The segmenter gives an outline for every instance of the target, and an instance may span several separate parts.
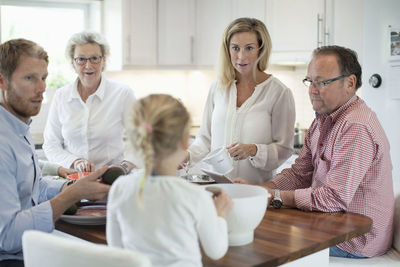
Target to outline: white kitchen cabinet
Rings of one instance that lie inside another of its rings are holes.
[[[235,18],[246,17],[255,18],[265,22],[266,18],[266,0],[231,0],[232,16],[232,20],[237,19]]]
[[[240,17],[254,17],[264,21],[266,14],[266,0],[145,0],[124,0],[122,9],[123,15],[123,64],[125,68],[153,66],[160,67],[176,67],[180,66],[189,67],[207,67],[214,66],[217,60],[224,30],[233,19]]]
[[[157,65],[157,20],[156,16],[157,12],[157,0],[124,0],[122,8],[123,16],[122,15],[123,25],[123,66],[153,66]]]
[[[271,58],[271,64],[305,64],[310,58],[312,50],[318,46],[333,43],[334,37],[330,29],[332,25],[340,29],[341,21],[346,18],[333,18],[334,9],[338,6],[331,4],[341,0],[217,0],[104,0],[109,11],[110,6],[116,11],[120,9],[120,14],[111,15],[106,11],[105,28],[114,51],[111,56],[119,56],[123,68],[176,67],[194,68],[214,66],[217,61],[222,38],[224,30],[230,22],[239,17],[253,17],[264,21],[271,35],[273,47]],[[342,38],[339,31],[335,31],[336,40],[347,40],[347,38]],[[119,43],[116,35],[122,27],[122,32]],[[117,2],[122,2],[122,7],[118,7]]]
[[[212,66],[216,64],[220,49],[224,32],[227,26],[235,19],[241,17],[248,17],[257,18],[263,21],[265,20],[266,10],[266,0],[261,0],[196,0],[196,10],[195,14],[196,20],[196,32],[194,41],[195,45],[195,56],[194,63],[198,66]]]
[[[158,65],[190,65],[194,64],[195,50],[195,0],[158,0]]]
[[[122,0],[122,6],[121,10],[122,16],[122,26],[123,30],[122,39],[122,64],[124,69],[166,66],[191,65],[194,63],[194,40],[195,28],[194,24],[195,0]]]
[[[363,45],[363,35],[365,34],[363,30],[364,20],[364,14],[363,10],[364,4],[364,0],[354,0],[350,1],[344,0],[334,0],[332,7],[333,11],[332,30],[332,34],[330,40],[332,44],[348,47],[354,50],[358,53],[359,59],[362,63]]]
[[[266,22],[272,41],[273,48],[271,60],[274,62],[285,62],[290,61],[297,62],[307,61],[313,49],[319,46],[329,43],[329,37],[328,26],[325,14],[325,4],[326,0],[267,0],[266,11],[267,9]]]
[[[159,0],[159,6],[158,13],[159,21],[159,42],[159,65],[187,65],[199,67],[204,66],[213,66],[217,61],[224,31],[230,22],[239,17],[254,17],[265,21],[266,9],[266,0],[217,0]]]
[[[231,0],[221,0],[217,1],[213,0],[201,0],[196,2],[196,33],[194,41],[195,45],[195,54],[194,63],[198,66],[212,66],[216,64],[218,57],[224,31],[232,19],[231,10]]]

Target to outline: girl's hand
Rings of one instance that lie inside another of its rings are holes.
[[[220,190],[222,191],[218,194],[213,196],[214,203],[217,211],[218,216],[222,217],[226,219],[227,216],[229,212],[233,207],[233,201],[231,197],[223,190]]]

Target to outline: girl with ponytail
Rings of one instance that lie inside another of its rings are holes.
[[[134,106],[131,129],[129,135],[134,151],[141,157],[144,169],[118,179],[112,186],[108,199],[107,218],[107,241],[109,245],[131,249],[147,255],[155,266],[202,266],[201,257],[200,242],[204,251],[210,258],[217,259],[225,255],[228,247],[228,238],[226,217],[233,205],[232,199],[224,192],[215,197],[211,197],[204,189],[181,178],[176,176],[177,167],[184,160],[189,143],[190,115],[186,109],[180,101],[168,95],[157,94],[148,96],[137,101]]]

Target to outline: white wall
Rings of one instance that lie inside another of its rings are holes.
[[[211,84],[216,77],[214,71],[210,70],[127,70],[125,71],[112,71],[106,72],[106,76],[117,81],[127,84],[132,88],[137,98],[143,97],[149,94],[156,93],[163,93],[170,94],[181,99],[190,111],[195,127],[201,124],[203,110],[209,89]],[[308,97],[308,89],[301,83],[306,74],[306,67],[286,67],[273,66],[267,70],[267,73],[271,73],[279,79],[292,90],[293,95],[295,99],[296,111],[296,121],[304,128],[308,128],[314,118],[314,113]],[[41,140],[41,135],[43,131],[52,97],[55,89],[47,89],[45,96],[45,100],[42,105],[42,108],[38,116],[33,117],[33,121],[31,125],[31,132],[39,143]]]
[[[145,96],[154,93],[165,93],[173,95],[181,99],[188,108],[192,115],[194,125],[200,125],[204,106],[211,83],[216,77],[214,71],[210,70],[131,70],[129,71],[107,72],[107,77],[124,83],[130,85],[133,89],[137,98]],[[302,80],[307,72],[305,67],[295,69],[291,67],[280,67],[274,66],[267,70],[267,73],[271,73],[279,79],[292,90],[295,99],[296,109],[296,120],[301,127],[308,128],[314,118],[314,113],[308,97],[308,89],[302,84]]]
[[[395,191],[400,193],[400,99],[390,99],[387,85],[388,79],[387,70],[388,72],[389,38],[388,25],[400,27],[400,0],[364,0],[364,38],[363,42],[364,46],[363,67],[363,97],[367,103],[377,114],[388,136],[391,147],[391,153],[393,168],[393,177],[395,184]],[[375,73],[380,74],[383,80],[381,87],[375,89],[368,85],[368,78]],[[400,83],[397,89],[400,90]]]

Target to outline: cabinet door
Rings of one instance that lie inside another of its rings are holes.
[[[294,51],[305,52],[310,52],[315,48],[320,45],[324,37],[323,34],[324,21],[318,21],[318,17],[323,18],[324,10],[324,4],[323,0],[267,0],[267,26],[272,39],[273,48],[273,52],[290,52]]]
[[[195,64],[199,66],[212,66],[216,64],[218,57],[224,31],[231,21],[231,0],[201,0],[196,3],[196,19],[195,56]]]
[[[123,28],[124,33],[123,48],[124,52],[123,61],[124,66],[152,66],[157,64],[157,56],[156,52],[157,48],[157,27],[156,23],[157,5],[157,0],[125,0],[123,7]]]
[[[194,40],[195,4],[195,0],[158,0],[158,61],[159,65],[190,65],[194,63]]]
[[[266,0],[231,0],[232,10],[232,20],[237,19],[235,18],[246,17],[255,18],[265,22],[266,16]]]
[[[363,0],[354,0],[350,1],[342,0],[335,0],[333,4],[333,24],[331,36],[331,40],[332,44],[348,47],[354,50],[358,53],[359,59],[361,58],[363,49],[363,35],[364,15],[362,11],[363,9],[363,5],[365,4]]]
[[[208,65],[206,66],[214,65],[217,61],[222,41],[224,31],[229,24],[235,19],[241,17],[250,17],[259,19],[265,22],[266,0],[197,0],[196,5],[196,28],[195,47],[196,51],[195,56],[195,64],[199,66]]]

